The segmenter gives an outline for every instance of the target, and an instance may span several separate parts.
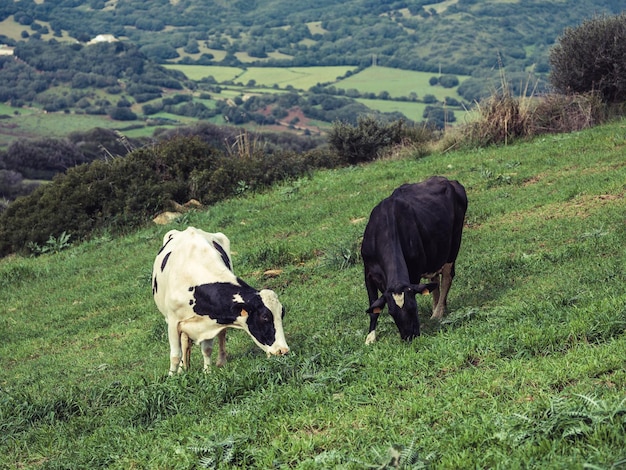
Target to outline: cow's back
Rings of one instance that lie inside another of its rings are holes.
[[[189,302],[191,289],[198,285],[219,282],[235,282],[236,278],[232,271],[232,264],[230,252],[230,243],[227,237],[221,233],[208,233],[190,226],[184,231],[172,230],[165,235],[162,247],[154,262],[153,271],[153,293],[155,302],[160,311],[167,317],[174,315],[181,320],[195,314]]]
[[[399,276],[404,269],[408,270],[407,274],[412,282],[418,282],[421,274],[437,271],[444,263],[454,262],[459,252],[467,200],[464,188],[460,183],[441,177],[432,177],[422,183],[405,184],[395,189],[391,195],[379,203],[372,211],[364,235],[362,250],[364,264],[372,263],[379,264],[381,269],[385,272],[384,277],[389,280]],[[393,270],[400,274],[392,274]]]
[[[460,247],[465,214],[467,207],[467,199],[465,191],[461,184],[443,177],[434,176],[421,183],[403,185],[394,191],[390,200],[395,209],[405,255],[409,258],[416,256],[425,257],[428,265],[424,270],[429,271],[435,270],[445,263],[454,262],[458,254]],[[423,252],[417,254],[411,249],[416,246],[423,246]]]

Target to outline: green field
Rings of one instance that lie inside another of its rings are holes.
[[[0,468],[21,469],[195,469],[199,468],[356,469],[374,468],[501,469],[621,469],[626,461],[626,220],[626,120],[566,135],[547,135],[533,141],[508,146],[381,160],[371,164],[314,173],[259,194],[251,193],[184,216],[181,222],[165,227],[149,226],[117,239],[106,233],[53,255],[30,258],[13,257],[0,262]],[[447,315],[441,323],[430,321],[430,298],[419,297],[422,336],[409,343],[402,342],[390,317],[385,313],[379,322],[377,342],[366,347],[367,300],[357,248],[372,207],[400,184],[421,180],[435,173],[457,179],[467,187],[469,207]],[[199,349],[194,347],[191,371],[168,378],[169,351],[164,320],[151,299],[151,267],[165,232],[190,225],[230,236],[235,273],[255,287],[275,288],[286,309],[285,334],[292,351],[287,356],[267,358],[243,331],[228,333],[229,364],[203,374]],[[267,269],[282,270],[277,277],[265,277]]]
[[[209,76],[213,76],[217,82],[223,82],[237,79],[244,71],[243,69],[237,67],[217,66],[185,65],[173,64],[167,64],[163,66],[169,69],[181,71],[191,80],[200,80]]]
[[[251,67],[244,70],[236,67],[208,66],[170,64],[165,67],[181,71],[190,79],[198,80],[212,75],[219,82],[233,80],[246,85],[250,80],[254,80],[258,86],[271,87],[277,84],[281,89],[290,86],[299,90],[306,90],[315,85],[336,82],[338,77],[345,75],[345,73],[354,68],[345,66],[329,67]]]
[[[386,91],[393,97],[406,97],[415,92],[420,100],[427,94],[434,95],[441,101],[446,97],[460,98],[454,89],[445,89],[439,86],[429,86],[428,81],[434,74],[399,70],[382,67],[370,67],[340,81],[338,77],[345,75],[353,67],[253,67],[247,68],[169,64],[167,68],[182,71],[190,80],[199,80],[211,76],[222,86],[222,92],[215,95],[216,99],[232,98],[248,93],[283,93],[291,89],[305,91],[318,84],[331,85],[345,90],[355,89],[362,93],[380,93]],[[73,131],[85,131],[95,127],[124,129],[133,123],[113,121],[107,116],[66,113],[46,113],[35,108],[14,108],[0,104],[0,114],[11,117],[0,120],[0,148],[5,148],[16,139],[35,139],[43,137],[62,137]],[[371,109],[386,112],[399,111],[408,118],[417,121],[422,121],[425,104],[420,102],[403,102],[387,100],[357,99]],[[153,128],[148,126],[141,129],[128,132],[128,136],[152,136]],[[187,124],[197,121],[181,116],[167,116],[180,123]],[[96,95],[115,103],[118,97],[105,95],[99,90],[95,90]],[[47,91],[52,95],[66,93],[67,89],[60,88]],[[135,105],[132,110],[141,117],[142,110],[140,105]],[[462,110],[454,110],[458,121],[464,114]],[[243,85],[223,85],[224,82],[233,82]],[[221,123],[220,118],[213,118],[212,122]],[[253,87],[246,86],[252,81]],[[466,77],[458,77],[461,82]],[[141,126],[142,120],[135,123]]]
[[[371,109],[383,112],[399,112],[411,120],[418,122],[423,120],[423,114],[427,105],[419,102],[410,102],[386,100],[376,100],[359,98],[356,100]]]
[[[2,104],[0,114],[11,115],[10,119],[0,120],[0,147],[8,145],[14,140],[23,139],[36,139],[44,137],[61,138],[74,131],[85,131],[97,127],[117,129],[129,126],[128,122],[113,121],[108,116],[67,113],[47,113],[41,110],[33,108],[13,108]]]
[[[13,20],[13,16],[9,16],[0,22],[0,34],[16,40],[23,40],[21,35],[24,30],[31,35],[37,32],[33,30],[28,26],[19,24]],[[48,27],[49,33],[41,35],[41,38],[46,41],[52,39],[59,41],[73,41],[64,30],[61,37],[55,37],[49,23],[45,21],[38,21],[36,22],[42,26]]]
[[[386,67],[368,67],[358,73],[337,82],[335,86],[346,90],[351,89],[355,89],[362,93],[373,93],[377,94],[383,91],[387,91],[391,97],[408,97],[411,93],[415,93],[421,99],[428,94],[433,95],[441,101],[446,97],[450,97],[460,100],[462,98],[456,93],[456,89],[447,89],[440,86],[431,86],[428,81],[434,76],[439,76],[435,73],[411,71],[406,70],[394,69]],[[469,77],[462,76],[458,76],[460,84]]]

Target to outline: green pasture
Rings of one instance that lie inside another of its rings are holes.
[[[210,49],[203,45],[201,41],[198,44],[199,53],[191,54],[184,51],[184,47],[177,48],[177,51],[180,57],[188,57],[194,60],[198,60],[202,54],[211,54],[214,60],[219,62],[219,61],[223,60],[227,53],[223,50]]]
[[[22,25],[14,21],[12,14],[0,22],[0,34],[1,34],[15,40],[23,40],[21,35],[24,30],[30,35],[37,33],[26,25]],[[49,23],[45,21],[39,21],[38,19],[37,23],[48,28],[49,33],[41,35],[42,40],[46,40],[54,39],[58,41],[71,40],[71,39],[64,30],[61,37],[55,37]]]
[[[399,112],[408,118],[416,122],[420,122],[424,120],[424,111],[428,105],[420,102],[394,101],[392,100],[377,100],[359,98],[355,100],[371,109],[383,112]],[[455,124],[463,121],[468,113],[466,110],[456,107],[450,107],[449,110],[453,112],[456,118]]]
[[[333,83],[337,81],[338,77],[345,75],[353,67],[341,66],[329,66],[327,67],[275,67],[265,68],[261,67],[249,68],[241,75],[240,80],[244,84],[253,79],[258,85],[269,86],[278,85],[281,89],[291,85],[294,89],[306,90],[318,84]]]
[[[334,84],[338,88],[347,89],[355,89],[362,93],[378,93],[386,91],[393,97],[408,97],[414,92],[420,100],[427,94],[435,96],[441,102],[446,96],[462,100],[455,89],[449,89],[438,86],[431,86],[429,82],[430,78],[439,74],[428,72],[420,72],[376,66],[367,68]],[[460,83],[470,77],[457,76]]]
[[[243,69],[237,67],[219,66],[186,65],[180,64],[165,64],[164,67],[183,72],[189,79],[198,81],[209,76],[213,76],[218,83],[234,80],[239,78],[244,71]]]
[[[243,86],[222,85],[222,92],[214,95],[216,99],[228,99],[248,93],[283,93],[286,89],[305,90],[319,84],[328,84],[347,90],[353,88],[362,93],[378,93],[386,91],[393,97],[408,96],[413,92],[421,99],[426,94],[431,94],[442,100],[447,96],[459,98],[455,90],[429,86],[428,81],[434,74],[399,70],[382,67],[370,67],[343,80],[337,79],[354,68],[341,66],[335,67],[251,67],[246,69],[234,67],[169,64],[167,68],[182,71],[190,80],[200,80],[212,75],[218,83],[233,81]],[[24,108],[12,108],[6,105],[0,105],[0,113],[11,117],[0,121],[0,148],[8,146],[15,139],[34,139],[44,137],[62,137],[73,131],[85,131],[94,127],[121,128],[127,127],[128,123],[112,121],[108,116],[87,115],[70,113],[45,113],[41,110]],[[399,111],[412,120],[421,121],[425,107],[423,103],[382,100],[358,99],[371,109],[384,112]],[[93,90],[93,96],[108,100],[113,103],[117,101],[118,97],[105,94],[102,90]],[[67,88],[59,87],[45,91],[53,97],[67,92]],[[182,124],[193,123],[195,119],[178,116],[167,116]],[[128,136],[145,135],[149,130],[132,130]],[[133,109],[139,116],[142,112],[141,106],[136,105]],[[458,120],[463,112],[454,110]],[[245,86],[252,81],[255,85],[251,87]],[[216,123],[221,123],[220,119],[211,119]]]
[[[40,112],[40,110],[33,108],[17,108],[9,105],[5,103],[0,103],[0,115],[7,116],[11,116],[28,115]]]
[[[147,226],[119,238],[106,233],[57,253],[33,258],[11,257],[0,262],[0,468],[39,469],[195,469],[199,468],[354,469],[621,469],[626,461],[626,126],[625,120],[582,132],[545,136],[525,143],[416,157],[410,154],[365,165],[317,172],[257,194],[243,189],[240,197],[187,214],[170,226]],[[402,342],[392,319],[384,312],[379,322],[377,343],[364,345],[369,317],[358,246],[372,207],[399,185],[437,174],[457,179],[467,188],[469,206],[447,314],[441,323],[430,320],[431,298],[418,298],[423,334],[411,343]],[[242,330],[228,333],[229,364],[203,374],[199,347],[193,349],[191,371],[168,378],[169,352],[165,324],[151,297],[151,266],[167,230],[189,226],[224,232],[230,238],[235,272],[253,286],[275,289],[285,307],[285,334],[292,351],[284,357],[267,358]],[[279,270],[276,276],[265,276],[267,269]]]
[[[251,67],[244,69],[233,67],[191,65],[167,64],[167,68],[182,71],[189,79],[198,80],[212,75],[218,83],[232,80],[245,84],[253,80],[259,86],[272,87],[276,85],[282,88],[289,86],[301,90],[306,90],[318,84],[334,83],[338,78],[354,68],[343,66],[317,67]]]
[[[376,100],[359,98],[355,100],[371,109],[383,112],[400,112],[409,119],[418,122],[423,121],[423,114],[427,105],[420,102],[410,102],[386,100]]]
[[[31,108],[18,108],[19,114],[14,116],[15,108],[7,107],[11,110],[11,118],[0,120],[0,148],[8,145],[13,141],[19,139],[36,139],[44,137],[61,138],[75,131],[85,131],[97,127],[117,129],[129,126],[128,122],[113,121],[108,116],[79,114],[58,112],[52,113],[47,113],[41,110],[35,110]]]

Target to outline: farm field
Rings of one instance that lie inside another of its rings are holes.
[[[234,80],[245,85],[251,80],[255,81],[257,86],[264,86],[271,87],[275,85],[281,88],[289,86],[299,90],[306,90],[318,84],[331,83],[336,82],[338,77],[342,76],[354,67],[339,66],[335,67],[251,67],[244,70],[235,67],[190,65],[170,64],[166,68],[182,71],[189,79],[198,80],[212,75],[219,82],[224,82],[230,80]]]
[[[187,214],[169,226],[149,226],[117,238],[105,233],[94,240],[39,258],[12,257],[0,261],[0,468],[147,468],[192,469],[198,468],[359,469],[369,468],[542,469],[620,468],[626,460],[626,233],[626,120],[584,131],[541,138],[508,146],[439,153],[420,158],[407,154],[365,165],[318,172],[260,193],[243,192],[240,197]],[[364,345],[369,320],[359,245],[371,208],[400,184],[422,180],[437,173],[460,181],[467,188],[469,207],[447,315],[441,323],[430,320],[431,299],[418,298],[423,334],[411,343],[402,342],[391,318],[383,312],[374,345]],[[167,230],[189,225],[224,233],[230,238],[235,272],[254,287],[275,289],[286,309],[285,332],[291,351],[287,356],[267,358],[242,330],[228,333],[229,364],[203,374],[199,347],[192,351],[192,370],[168,378],[169,352],[165,324],[150,295],[152,263]]]
[[[6,36],[15,40],[19,40],[23,39],[21,35],[24,30],[30,34],[35,32],[28,26],[20,24],[13,20],[13,15],[0,21],[0,30],[1,34]],[[74,39],[70,38],[65,31],[62,32],[61,37],[55,37],[49,23],[45,21],[39,21],[38,23],[48,28],[49,32],[41,35],[42,40],[47,40],[54,39],[58,41],[74,41]]]
[[[14,113],[16,109],[5,105],[0,110],[0,114],[5,114],[12,117],[0,120],[0,148],[8,145],[13,141],[19,139],[35,139],[45,137],[61,138],[74,131],[83,131],[97,127],[119,129],[129,126],[128,122],[113,121],[107,116],[66,113],[47,113],[42,110],[33,108],[19,108],[17,116]]]
[[[184,65],[178,64],[165,64],[164,67],[170,69],[177,70],[183,72],[189,79],[198,81],[209,76],[213,76],[217,82],[223,82],[237,79],[245,70],[237,67],[219,66]]]
[[[455,90],[429,85],[428,81],[433,74],[398,70],[381,67],[368,68],[344,80],[336,80],[354,68],[348,67],[301,67],[279,68],[252,67],[245,69],[234,67],[186,65],[175,64],[166,67],[182,71],[189,78],[197,81],[212,75],[218,83],[231,82],[242,83],[244,86],[222,85],[222,92],[214,95],[216,99],[234,98],[247,93],[285,93],[286,89],[305,90],[320,84],[329,84],[347,90],[353,88],[362,93],[379,93],[387,90],[392,97],[407,96],[414,91],[420,99],[426,94],[431,94],[442,100],[446,97],[459,97]],[[67,113],[63,112],[47,113],[35,108],[14,108],[1,104],[0,114],[8,116],[0,121],[0,148],[5,148],[16,139],[35,139],[43,137],[62,137],[73,131],[84,131],[96,127],[118,129],[130,137],[141,136],[151,136],[155,128],[142,120],[125,122],[111,120],[108,116]],[[399,111],[408,118],[419,122],[423,120],[424,103],[360,98],[357,100],[374,110],[385,112]],[[198,119],[167,114],[173,125],[190,124]],[[141,117],[142,110],[140,105],[135,105],[132,110]],[[455,114],[458,120],[464,112],[456,109]],[[223,121],[218,117],[210,120],[219,124]],[[140,129],[123,130],[135,126],[145,126]],[[253,80],[254,87],[245,86]],[[103,97],[115,101],[115,97]],[[64,93],[61,88],[56,93]],[[163,116],[159,114],[151,117]]]
[[[427,105],[419,102],[410,102],[387,100],[375,100],[362,98],[358,98],[357,101],[365,105],[369,108],[383,112],[399,112],[408,118],[416,122],[419,122],[423,120],[423,114]]]
[[[441,101],[446,97],[450,97],[461,100],[455,89],[449,89],[438,86],[430,86],[429,79],[439,74],[428,72],[422,72],[394,69],[386,67],[368,67],[360,72],[339,81],[334,85],[338,88],[349,89],[355,89],[362,93],[379,93],[386,90],[392,98],[407,97],[414,92],[420,99],[429,94],[434,96]],[[458,76],[459,83],[470,77]]]

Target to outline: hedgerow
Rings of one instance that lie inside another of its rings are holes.
[[[160,212],[169,209],[173,202],[183,203],[193,198],[204,204],[211,204],[245,191],[265,188],[278,181],[300,176],[316,168],[329,168],[344,164],[341,158],[328,149],[318,149],[300,153],[289,151],[264,152],[262,146],[246,146],[225,152],[214,148],[197,136],[177,137],[135,150],[126,156],[96,161],[69,169],[66,173],[57,175],[51,183],[41,186],[30,195],[17,199],[0,215],[0,257],[15,252],[26,252],[63,233],[71,234],[73,240],[87,239],[100,229],[118,233],[144,224]]]

